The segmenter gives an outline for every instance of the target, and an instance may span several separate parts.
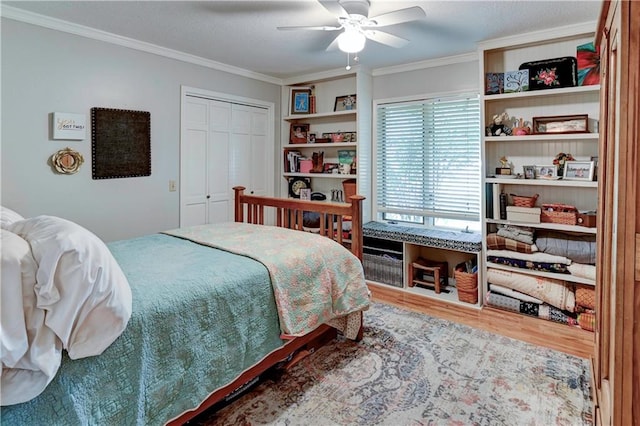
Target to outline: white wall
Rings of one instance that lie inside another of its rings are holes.
[[[275,141],[279,141],[280,86],[119,46],[3,18],[1,24],[2,94],[1,203],[27,216],[46,214],[67,218],[88,228],[107,241],[122,239],[179,227],[179,192],[168,192],[169,180],[179,181],[180,86],[184,85],[272,102],[276,105]],[[152,175],[147,177],[93,180],[91,173],[90,110],[93,106],[148,111],[151,115],[151,139]],[[88,133],[84,141],[62,141],[49,139],[49,116],[51,112],[86,113]],[[86,161],[77,175],[56,175],[46,162],[54,152],[67,146],[80,152]]]
[[[399,98],[416,95],[438,94],[453,91],[478,91],[478,75],[479,65],[477,59],[473,61],[434,66],[421,69],[382,75],[376,75],[374,71],[373,88],[373,100],[395,98]]]

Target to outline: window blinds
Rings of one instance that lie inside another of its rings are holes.
[[[379,104],[377,108],[376,179],[377,208],[379,212],[395,213],[408,216],[425,216],[478,221],[480,214],[480,104],[477,96],[443,98],[397,103]]]

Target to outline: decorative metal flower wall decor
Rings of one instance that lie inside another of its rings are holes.
[[[85,162],[82,154],[68,147],[58,151],[51,156],[51,164],[55,170],[57,172],[61,174],[73,174],[77,173],[80,167]]]

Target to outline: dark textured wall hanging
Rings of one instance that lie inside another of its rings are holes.
[[[91,108],[92,132],[92,179],[104,179],[134,177],[151,175],[150,112],[103,108]]]

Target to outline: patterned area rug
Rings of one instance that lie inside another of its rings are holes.
[[[358,343],[340,338],[305,358],[288,370],[272,376],[230,405],[215,413],[205,413],[193,423],[200,425],[506,425],[590,425],[592,416],[589,388],[589,365],[587,360],[469,327],[376,302],[365,315],[364,341]]]

